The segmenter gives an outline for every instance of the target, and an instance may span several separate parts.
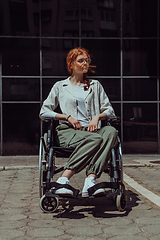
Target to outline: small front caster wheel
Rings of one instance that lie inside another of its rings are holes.
[[[56,197],[47,197],[44,195],[43,195],[40,200],[40,207],[43,212],[47,213],[51,213],[55,212],[58,207],[59,203],[59,199]]]
[[[121,212],[125,210],[127,204],[126,195],[125,197],[124,193],[123,193],[119,195],[117,195],[116,199],[116,203],[117,209]]]

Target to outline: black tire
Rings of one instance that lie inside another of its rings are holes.
[[[50,148],[49,153],[48,159],[48,163],[47,176],[46,175],[47,179],[47,182],[51,182],[54,175],[55,165],[55,159],[54,152],[53,148]]]
[[[45,195],[41,197],[40,202],[40,207],[43,212],[48,213],[52,213],[56,211],[58,207],[59,203],[59,199],[56,197],[46,197]]]
[[[116,204],[117,208],[120,212],[125,211],[127,203],[126,197],[124,193],[123,193],[119,195],[117,195],[116,200]]]
[[[44,171],[46,170],[46,166],[47,162],[45,158],[46,157],[45,154],[45,148],[44,148],[42,139],[40,139],[39,155],[39,194],[40,198],[45,194],[45,190],[43,185],[44,179],[43,180],[44,176]],[[47,139],[47,133],[45,133],[44,136],[44,142],[46,145]]]

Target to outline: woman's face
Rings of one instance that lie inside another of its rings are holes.
[[[76,59],[73,63],[72,66],[73,74],[80,74],[87,73],[89,68],[90,60],[86,54],[81,54],[83,55],[78,55]]]

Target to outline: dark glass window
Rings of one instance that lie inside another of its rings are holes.
[[[12,39],[0,39],[0,50],[2,53],[2,75],[13,76],[23,76],[30,75],[36,76],[34,75],[39,75],[40,71],[39,72],[40,67],[39,52],[40,48],[39,47],[39,40],[37,39],[21,39],[16,38]]]
[[[80,32],[76,30],[79,28],[79,21],[78,23],[79,15],[79,1],[72,0],[68,2],[68,1],[59,0],[55,0],[53,1],[49,1],[46,3],[45,1],[41,3],[41,15],[42,13],[41,21],[42,27],[41,32],[42,30],[42,36],[52,36],[54,37],[59,36],[63,37],[63,33],[66,31],[75,32],[75,31]]]
[[[35,19],[34,14],[37,13],[38,15],[39,8],[39,4],[37,0],[33,1],[23,0],[15,1],[12,0],[8,1],[0,1],[0,35],[8,36],[38,36],[39,34],[39,26],[35,23]],[[39,22],[39,18],[37,21]]]
[[[92,64],[97,66],[96,69],[96,75],[100,75],[98,76],[105,75],[114,75],[112,76],[120,75],[120,41],[118,40],[94,40],[89,39],[91,40],[82,40],[82,46],[86,48],[91,52],[92,58]]]
[[[38,151],[40,127],[39,112],[40,108],[39,104],[24,104],[18,103],[20,104],[3,104],[3,154],[6,155],[34,155],[34,154],[38,155]]]
[[[106,93],[110,100],[111,101],[116,101],[120,100],[120,79],[112,78],[104,78],[102,79],[98,79],[101,83],[103,86]]]
[[[123,148],[124,153],[156,153],[157,151],[157,105],[155,104],[150,104],[146,103],[148,104],[124,104],[124,150]]]
[[[126,12],[125,15],[125,22],[127,23],[131,23],[131,13],[130,12]]]
[[[73,20],[75,16],[74,10],[72,9],[66,9],[65,12],[65,19],[68,20]]]
[[[41,21],[42,23],[46,23],[51,22],[52,15],[52,11],[49,9],[47,10],[42,10],[41,13]]]
[[[120,30],[119,26],[120,22],[120,14],[119,10],[120,6],[120,1],[110,1],[106,0],[104,1],[97,1],[97,5],[96,6],[94,1],[87,2],[89,1],[87,1],[83,2],[83,7],[86,6],[86,9],[82,8],[83,12],[82,17],[81,27],[82,25],[82,31],[93,31],[93,36],[96,37],[111,37],[120,36]]]
[[[127,0],[123,0],[123,36],[124,36],[129,32],[131,37],[156,37],[157,35],[157,13],[158,1],[156,0],[151,2],[150,0],[136,0],[132,1]]]
[[[123,118],[123,135],[121,132],[121,122],[115,124],[120,136],[122,135],[124,142],[122,144],[124,153],[157,153],[158,146],[157,127],[158,102],[160,89],[159,74],[159,63],[160,43],[158,38],[160,30],[160,25],[158,21],[160,17],[160,0],[43,0],[0,0],[0,71],[2,65],[2,77],[0,73],[0,89],[2,101],[0,108],[3,106],[0,117],[3,121],[1,124],[0,132],[3,133],[4,141],[1,146],[5,155],[32,154],[38,154],[39,136],[39,120],[38,116],[40,108],[37,102],[46,99],[54,83],[70,76],[67,70],[66,57],[68,53],[72,48],[81,46],[89,50],[94,68],[95,73],[88,73],[89,78],[99,80],[102,84],[115,110],[117,116]],[[123,110],[124,117],[120,116]]]
[[[22,78],[13,78],[9,79],[7,78],[3,78],[2,85],[3,86],[2,91],[2,100],[5,101],[39,101],[40,99],[40,86],[39,79],[29,78],[30,79]]]
[[[157,99],[157,79],[151,78],[149,76],[149,78],[142,79],[144,78],[131,78],[123,79],[123,91],[124,95],[123,100],[124,100],[131,101],[129,100],[138,101],[156,101]]]
[[[79,45],[77,40],[75,39],[66,39],[60,40],[44,39],[46,40],[42,40],[42,47],[43,63],[42,68],[43,66],[43,76],[64,76],[68,75],[67,67],[66,62],[66,57],[70,49],[74,47],[78,47]]]
[[[86,8],[81,8],[81,19],[89,20],[93,20],[93,18],[92,9]]]
[[[44,101],[46,99],[48,95],[51,90],[51,89],[56,82],[60,80],[61,80],[63,79],[59,79],[47,78],[43,78],[42,87],[43,85],[42,97]]]
[[[78,30],[74,31],[65,31],[63,35],[65,35],[63,36],[68,38],[63,40],[63,45],[64,49],[66,49],[67,51],[67,49],[71,50],[70,49],[75,47],[79,45],[79,39],[77,38],[79,35],[79,34]]]
[[[13,1],[9,1],[10,20],[11,27],[11,31],[12,35],[29,35],[29,30],[27,14],[27,6],[25,1],[21,2]]]
[[[145,39],[137,40],[124,39],[123,42],[123,66],[124,64],[123,73],[125,75],[133,75],[133,76],[137,75],[142,76],[142,75],[147,76],[156,76],[157,74],[157,47],[156,40]]]
[[[118,136],[121,137],[121,116],[120,118],[121,114],[121,105],[118,103],[113,103],[111,102],[113,108],[117,117],[117,121],[113,121],[112,124],[112,126],[116,128],[118,131]]]

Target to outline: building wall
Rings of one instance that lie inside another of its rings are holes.
[[[91,78],[98,79],[103,85],[120,121],[115,127],[119,130],[119,134],[121,138],[124,153],[160,153],[159,115],[159,31],[160,26],[159,21],[160,7],[159,0],[151,1],[147,0],[42,0],[0,0],[0,124],[0,143],[1,155],[13,155],[38,154],[39,138],[43,131],[44,127],[38,117],[41,104],[48,94],[53,84],[57,81],[66,78],[68,75],[66,67],[66,56],[69,50],[74,47],[81,46],[88,49],[92,56],[92,64],[96,66],[96,74],[90,74]]]

